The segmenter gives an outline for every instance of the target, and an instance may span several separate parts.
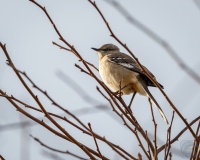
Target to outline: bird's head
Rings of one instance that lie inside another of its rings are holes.
[[[101,55],[103,57],[105,55],[112,53],[116,51],[119,51],[119,49],[116,45],[110,44],[105,44],[99,48],[91,48],[94,50],[98,52],[100,57]]]

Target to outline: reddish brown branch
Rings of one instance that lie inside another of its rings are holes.
[[[3,156],[0,155],[0,160],[5,160],[3,157]]]
[[[102,155],[97,142],[96,138],[94,134],[90,123],[88,123],[88,125],[92,134],[92,135],[94,139],[95,145],[96,145],[97,151],[99,154],[102,160],[105,160]]]
[[[152,159],[150,150],[150,146],[148,142],[148,148],[147,152],[150,158],[151,159]],[[148,135],[147,131],[145,131],[146,135],[146,141],[148,139]]]
[[[171,122],[169,127],[167,131],[167,140],[165,150],[165,155],[164,159],[167,160],[171,146],[171,142],[170,144],[171,138],[171,130],[173,122],[174,116],[174,112],[173,110]]]
[[[61,49],[65,49],[64,50],[74,53],[69,49],[64,47],[53,41],[52,43],[57,46]]]
[[[79,68],[81,72],[83,72],[90,76],[91,76],[91,74],[78,65],[76,64],[75,63],[75,67]]]
[[[153,155],[155,160],[157,159],[158,152],[157,149],[157,123],[156,123],[153,111],[151,100],[152,99],[148,98],[150,106],[150,108],[152,116],[152,120],[154,124],[154,154]]]

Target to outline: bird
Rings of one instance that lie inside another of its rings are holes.
[[[121,91],[123,95],[127,95],[133,93],[134,97],[136,93],[139,93],[140,95],[147,96],[151,101],[157,108],[165,122],[168,124],[168,121],[165,115],[160,106],[150,92],[147,86],[156,87],[154,83],[144,74],[139,66],[134,59],[130,56],[124,53],[120,52],[120,50],[116,45],[112,44],[105,44],[98,48],[90,48],[92,49],[96,51],[97,51],[99,60],[99,73],[104,83],[114,92]],[[142,67],[156,80],[155,76],[144,66]],[[163,90],[165,88],[159,83],[158,83]],[[121,89],[120,91],[120,87],[121,85]]]

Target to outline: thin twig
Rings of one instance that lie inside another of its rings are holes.
[[[96,67],[92,64],[87,61],[85,61],[85,63],[92,67],[98,72],[99,72],[98,68]],[[84,60],[80,60],[78,61],[82,61]]]
[[[64,47],[53,41],[52,42],[53,44],[57,46],[61,49],[63,49],[73,53],[70,49]]]
[[[78,65],[76,64],[75,63],[75,67],[79,68],[81,72],[88,74],[90,77],[91,75],[91,74]]]
[[[89,122],[88,125],[92,134],[92,135],[94,139],[95,144],[97,149],[97,151],[99,154],[102,160],[104,160],[103,156],[102,155],[97,142],[94,134],[92,130],[91,124]]]
[[[152,116],[152,120],[154,124],[154,154],[153,155],[155,160],[157,160],[157,154],[158,156],[157,147],[157,123],[156,123],[153,111],[151,100],[152,99],[148,98],[150,106],[150,108]]]
[[[42,142],[37,138],[31,135],[30,136],[42,146],[56,152],[70,155],[76,158],[83,160],[88,160],[88,159],[81,157],[67,150],[66,151],[62,151],[51,147],[47,145]]]
[[[148,148],[147,152],[149,155],[150,159],[152,159],[150,149],[150,144],[148,142]],[[147,130],[145,131],[146,135],[146,141],[148,139],[148,135]]]
[[[54,153],[51,151],[42,150],[41,154],[47,158],[48,158],[48,160],[51,160],[49,159],[53,160],[67,160],[63,158],[62,159],[59,155],[58,157],[58,154]],[[89,159],[88,158],[88,160],[89,160]]]
[[[174,113],[175,113],[173,110],[171,122],[169,127],[167,131],[167,139],[165,151],[165,155],[164,159],[167,160],[168,156],[171,146],[170,142],[171,140],[171,130],[173,122],[174,117]]]

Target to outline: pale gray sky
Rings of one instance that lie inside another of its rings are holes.
[[[60,70],[77,83],[83,82],[81,86],[83,90],[103,104],[107,104],[106,100],[96,91],[96,81],[79,70],[73,65],[76,63],[82,65],[75,56],[70,53],[60,49],[52,44],[52,41],[62,44],[49,21],[43,11],[28,0],[20,0],[22,1],[10,0],[6,1],[0,0],[0,41],[7,44],[7,49],[11,57],[17,68],[26,72],[36,84],[49,93],[58,102],[71,111],[82,109],[88,107],[94,107],[95,104],[88,103],[79,97],[78,94],[62,81],[58,77],[56,73]],[[96,3],[106,18],[116,35],[125,43],[126,43],[143,65],[149,68],[156,77],[159,82],[164,85],[165,91],[182,114],[186,117],[189,122],[198,116],[200,112],[199,106],[200,100],[199,84],[192,79],[181,69],[164,49],[140,30],[131,24],[112,6],[101,0],[97,0]],[[199,75],[200,63],[200,11],[193,1],[172,0],[164,1],[126,1],[118,0],[131,15],[169,43],[170,45],[184,61],[189,66]],[[121,46],[112,38],[101,18],[92,5],[86,0],[67,0],[53,1],[37,0],[41,5],[45,6],[61,33],[68,42],[74,45],[84,58],[98,67],[97,55],[90,47],[99,47],[103,44],[108,43],[112,43],[118,45],[121,50],[126,53],[125,49]],[[26,130],[12,129],[4,131],[0,131],[0,153],[8,160],[14,159],[21,160],[21,152],[25,153],[25,148],[29,153],[27,159],[31,160],[40,159],[45,160],[50,159],[41,154],[43,149],[48,151],[28,136],[31,134],[52,147],[73,152],[85,157],[87,156],[76,146],[59,138],[39,125],[35,125]],[[138,151],[142,151],[136,147],[138,143],[133,134],[125,128],[120,119],[116,117],[112,111],[98,111],[77,116],[86,124],[91,123],[94,131],[126,149],[131,153],[136,156]],[[20,99],[32,105],[36,105],[11,69],[6,64],[6,59],[4,53],[0,49],[0,88]],[[151,115],[147,98],[137,94],[133,104],[133,112],[143,127],[153,134]],[[0,125],[6,125],[28,119],[19,114],[6,100],[0,97]],[[62,122],[61,124],[80,141],[95,149],[93,139],[72,128],[71,126]],[[171,119],[172,109],[157,88],[151,88],[150,90],[162,107],[168,118]],[[167,127],[156,109],[154,113],[158,122],[158,137],[164,142],[166,139],[166,131]],[[33,89],[48,110],[60,114],[64,113],[52,106],[44,96],[37,91]],[[172,138],[185,126],[181,120],[175,115],[172,134]],[[181,140],[193,140],[193,138],[188,131],[173,145],[179,152]],[[101,150],[103,154],[112,159],[117,156],[103,144]],[[42,117],[44,116],[31,110],[25,109],[37,117]],[[75,159],[72,157],[54,153],[65,159]],[[184,159],[176,153],[173,157],[177,160]],[[131,96],[125,96],[124,98],[128,104]],[[26,144],[26,142],[30,144],[23,148],[21,143]]]

